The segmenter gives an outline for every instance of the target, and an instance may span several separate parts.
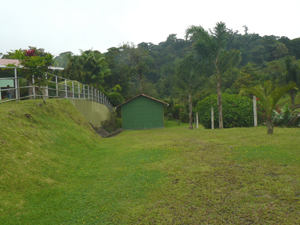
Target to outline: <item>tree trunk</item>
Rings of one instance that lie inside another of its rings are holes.
[[[35,87],[31,88],[33,87],[29,87],[28,90],[28,96],[30,96],[29,99],[33,99],[33,95],[32,97],[33,93],[33,88]],[[27,86],[33,86],[32,81],[28,80],[27,81]]]
[[[267,129],[267,134],[273,134],[273,122],[271,117],[269,119],[268,117],[266,123]]]
[[[192,115],[192,98],[190,94],[189,95],[189,120],[190,126],[189,124],[189,129],[193,129],[193,123],[192,118],[193,120]]]
[[[291,90],[291,98],[292,104],[292,108],[295,108],[295,94],[294,90]]]
[[[217,86],[217,100],[218,106],[219,122],[219,129],[223,129],[223,123],[222,110],[222,106],[221,91],[221,81],[219,77],[218,76],[217,83],[218,81]]]
[[[45,97],[45,89],[44,89],[39,86],[38,87],[39,93],[43,94],[42,95],[43,103],[46,104]]]

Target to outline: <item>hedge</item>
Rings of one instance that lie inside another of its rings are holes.
[[[244,127],[254,127],[253,110],[253,102],[251,98],[243,96],[223,93],[222,96],[223,120],[223,128]],[[219,120],[217,100],[217,95],[215,94],[207,97],[203,100],[198,102],[196,108],[199,113],[199,120],[202,125],[207,129],[211,128],[211,107],[215,108],[214,109],[214,124],[215,128],[219,127]],[[261,109],[258,112],[258,117],[261,117]],[[258,107],[262,108],[259,102],[257,101]]]

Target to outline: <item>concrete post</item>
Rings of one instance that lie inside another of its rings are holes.
[[[198,129],[199,128],[198,123],[198,112],[196,112],[196,129]]]
[[[212,106],[211,108],[211,126],[213,130],[214,128],[214,110]]]
[[[253,106],[254,120],[254,127],[258,126],[257,125],[257,109],[256,100],[256,96],[253,96]]]

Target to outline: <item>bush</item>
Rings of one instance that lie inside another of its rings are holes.
[[[180,111],[179,116],[179,118],[181,122],[189,122],[189,113],[185,111]]]
[[[109,92],[111,93],[107,93],[107,96],[110,102],[114,107],[119,105],[123,103],[124,101],[124,99],[120,93],[116,92]]]
[[[278,109],[278,105],[277,107],[277,111],[275,110],[273,110],[273,114],[272,115],[273,121],[275,126],[286,126],[292,118],[294,118],[298,113],[295,109],[294,111],[290,109],[288,104],[285,104],[283,108],[280,110]]]
[[[167,115],[167,119],[168,121],[172,120],[172,113],[168,113]]]
[[[250,98],[238,95],[232,95],[224,93],[222,95],[223,121],[224,128],[241,127],[250,127],[254,126],[253,111],[253,102]],[[211,128],[211,107],[215,108],[214,109],[214,123],[215,127],[219,127],[218,109],[217,102],[217,94],[211,95],[203,100],[198,102],[197,107],[196,107],[199,113],[199,119],[201,124],[206,128]],[[262,110],[258,111],[258,117],[261,116]],[[258,108],[262,108],[259,102],[257,102]]]
[[[110,134],[113,130],[114,131],[119,128],[122,128],[122,120],[118,119],[117,118],[115,122],[107,120],[102,121],[101,124],[101,128],[102,128],[109,132]]]
[[[180,112],[181,112],[183,111],[185,107],[183,105],[179,104],[174,104],[172,110],[171,109],[173,117],[173,118],[178,119],[180,119]]]

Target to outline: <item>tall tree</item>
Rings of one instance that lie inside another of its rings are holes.
[[[76,80],[90,85],[94,85],[96,87],[101,88],[104,81],[104,77],[111,74],[110,70],[104,56],[98,51],[94,51],[90,50],[84,51],[81,50],[81,55],[77,56],[71,56],[69,61],[64,71],[64,74],[67,78]]]
[[[186,55],[183,59],[179,59],[175,61],[176,65],[176,83],[178,87],[188,95],[189,107],[189,129],[193,129],[192,114],[192,95],[199,87],[203,79],[200,78],[201,74],[200,75],[201,68],[198,57],[195,52],[191,52]]]
[[[207,65],[212,66],[213,72],[215,78],[217,89],[217,93],[218,97],[217,99],[218,103],[219,123],[219,129],[223,129],[222,99],[221,94],[221,89],[222,77],[227,69],[238,65],[240,61],[240,51],[232,49],[234,50],[227,51],[226,48],[228,37],[228,30],[224,22],[218,22],[212,31],[209,32],[205,30],[200,26],[192,26],[187,29],[186,34],[186,38],[189,39],[195,43],[194,46],[199,55],[203,57],[207,61]]]
[[[54,59],[54,62],[55,66],[61,67],[65,68],[67,65],[70,58],[70,57],[74,55],[71,51],[67,51],[67,52],[60,53],[58,57],[57,55]]]
[[[124,45],[124,50],[125,48],[128,52],[128,58],[130,65],[130,72],[131,76],[135,77],[138,79],[139,87],[139,92],[142,93],[142,81],[144,77],[145,72],[149,70],[149,68],[146,62],[145,57],[149,54],[148,50],[142,47],[137,47],[137,48],[133,45]]]
[[[21,69],[23,73],[22,73],[27,80],[30,86],[32,83],[32,77],[34,77],[34,84],[32,85],[37,85],[39,90],[42,94],[43,98],[43,102],[46,103],[45,98],[45,91],[44,87],[47,85],[48,81],[46,74],[47,71],[49,71],[49,66],[52,66],[53,62],[53,55],[50,54],[45,52],[44,49],[38,49],[34,47],[31,47],[27,50],[21,50],[21,49],[11,52],[12,58],[18,59],[23,67]],[[33,90],[30,87],[29,90]],[[29,93],[30,96],[33,93]]]
[[[284,58],[284,63],[286,71],[285,79],[285,83],[294,82],[298,87],[300,84],[300,69],[299,65],[295,59],[295,57],[289,56],[288,56]],[[295,98],[297,91],[296,89],[293,89],[289,91],[289,95],[290,93],[292,103],[292,107],[295,107]]]

